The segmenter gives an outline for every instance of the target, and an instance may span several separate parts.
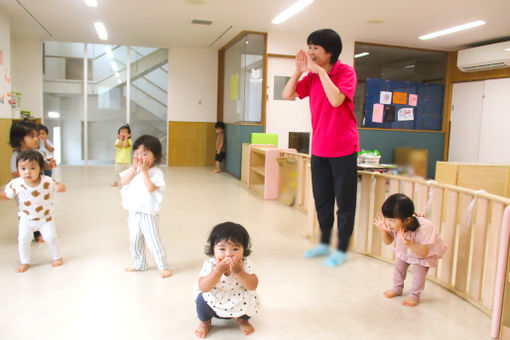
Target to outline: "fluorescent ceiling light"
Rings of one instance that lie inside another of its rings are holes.
[[[448,34],[454,33],[460,31],[465,30],[483,25],[485,24],[485,22],[480,20],[481,21],[477,21],[458,26],[453,27],[439,31],[424,35],[420,36],[419,39],[421,40],[425,40],[434,38]]]
[[[272,22],[274,24],[279,24],[283,22],[297,13],[312,3],[315,0],[300,0],[285,10],[273,19]]]
[[[108,58],[113,60],[114,59],[114,55],[113,54],[110,46],[106,46],[104,49],[105,52]]]
[[[505,51],[510,51],[510,48],[506,48]]]
[[[361,52],[363,53],[359,53],[354,56],[356,58],[365,57],[363,56],[368,56],[369,54],[369,52]]]
[[[404,66],[405,69],[408,69],[415,68],[415,65],[414,64],[410,65]]]
[[[60,116],[59,112],[57,112],[49,111],[48,114],[48,118],[60,118]]]
[[[114,61],[111,61],[110,63],[112,68],[114,72],[118,72],[119,70],[118,66],[117,65]]]
[[[96,22],[94,25],[98,35],[100,39],[105,40],[107,40],[108,37],[105,26],[104,25],[102,22]]]
[[[90,7],[96,7],[98,6],[97,1],[98,0],[85,0],[86,5]]]

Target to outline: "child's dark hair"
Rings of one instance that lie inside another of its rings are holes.
[[[248,257],[251,253],[251,244],[249,235],[246,229],[241,225],[236,223],[230,222],[225,222],[215,226],[212,230],[208,238],[207,244],[205,248],[205,254],[209,256],[214,256],[214,246],[218,243],[224,240],[233,242],[241,245],[244,249],[243,257]]]
[[[410,198],[404,194],[397,193],[389,196],[385,201],[382,206],[382,213],[384,217],[389,218],[398,218],[404,222],[406,219],[411,218],[411,223],[404,223],[405,231],[415,231],[419,228],[420,224],[416,217],[414,204]]]
[[[215,124],[215,128],[221,128],[223,131],[225,128],[225,124],[223,122],[219,121]]]
[[[129,124],[126,124],[122,126],[118,129],[118,134],[120,134],[120,131],[123,129],[127,129],[129,134],[131,134],[131,130]]]
[[[45,125],[41,124],[40,123],[37,127],[37,131],[40,132],[41,130],[45,131],[46,134],[49,134],[49,130],[48,129]]]
[[[136,150],[142,145],[153,154],[155,159],[154,163],[157,164],[161,163],[162,157],[162,146],[160,140],[155,137],[151,135],[143,135],[138,138],[135,141],[133,145],[133,150]]]
[[[29,135],[33,131],[37,131],[37,125],[29,121],[20,121],[22,122],[17,122],[12,125],[10,129],[10,135],[9,144],[14,148],[21,148],[21,143],[25,136]]]
[[[19,161],[37,161],[40,167],[40,173],[43,173],[44,167],[44,160],[43,155],[39,152],[35,150],[24,150],[26,151],[21,151],[17,156],[16,160],[16,164],[17,166]]]
[[[308,36],[307,41],[307,45],[317,45],[323,47],[326,52],[331,54],[330,63],[333,66],[338,60],[338,58],[342,50],[342,42],[340,37],[338,33],[331,29],[321,29],[313,32]]]

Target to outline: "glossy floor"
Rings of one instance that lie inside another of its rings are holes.
[[[238,180],[227,174],[214,174],[204,168],[164,168],[167,184],[161,215],[161,233],[173,276],[162,280],[151,255],[147,253],[151,270],[141,273],[124,273],[124,267],[131,265],[126,221],[127,212],[121,208],[119,188],[110,188],[112,167],[60,167],[54,177],[67,185],[68,192],[57,195],[55,215],[65,265],[52,269],[48,248],[43,244],[32,243],[33,266],[25,273],[18,274],[13,271],[18,262],[16,208],[14,201],[0,202],[0,339],[193,339],[197,321],[192,291],[205,256],[203,251],[208,233],[215,224],[228,220],[243,224],[251,234],[253,246],[252,262],[260,281],[258,291],[262,304],[260,314],[251,319],[256,330],[251,339],[489,339],[490,317],[470,304],[434,283],[428,282],[422,297],[422,302],[416,309],[402,306],[403,297],[387,300],[381,293],[391,286],[393,265],[354,253],[349,253],[349,262],[338,268],[324,268],[319,260],[304,260],[301,254],[314,244],[300,235],[306,219],[303,213],[274,201],[265,201],[246,190]],[[213,327],[209,335],[211,339],[244,339],[233,321],[213,320]]]

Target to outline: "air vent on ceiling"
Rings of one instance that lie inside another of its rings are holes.
[[[211,25],[212,23],[213,22],[209,20],[193,19],[191,23],[193,24],[202,25]]]

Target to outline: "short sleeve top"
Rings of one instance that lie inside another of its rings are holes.
[[[398,233],[393,233],[395,240],[395,245],[394,250],[396,254],[401,260],[410,264],[418,264],[427,267],[437,267],[438,261],[444,254],[446,251],[447,247],[438,230],[431,221],[423,217],[417,217],[420,224],[419,228],[415,231],[409,231],[404,234],[407,240],[423,245],[427,245],[429,248],[429,252],[426,258],[421,258],[411,250],[408,246],[404,245],[399,236]]]
[[[311,114],[312,132],[312,155],[323,157],[337,157],[346,156],[359,151],[359,138],[357,128],[356,118],[353,111],[353,100],[357,82],[356,74],[352,66],[344,64],[339,61],[333,66],[328,75],[339,91],[346,96],[344,102],[339,107],[333,107],[327,98],[318,74],[310,72],[297,83],[296,92],[301,100],[307,96],[310,98],[309,103]]]
[[[248,290],[242,287],[235,275],[231,275],[227,276],[223,275],[215,286],[211,291],[202,293],[203,300],[215,311],[218,316],[229,318],[239,317],[245,315],[252,316],[258,313],[259,301],[255,290]],[[200,273],[200,277],[206,276],[212,272],[216,265],[216,259],[212,257],[204,262]],[[254,273],[250,262],[247,258],[243,258],[243,270],[250,275]],[[195,286],[195,299],[200,292],[197,282]]]
[[[143,176],[139,168],[137,169],[135,174],[131,181],[126,185],[123,186],[121,190],[122,204],[125,209],[130,211],[147,213],[153,215],[157,215],[160,209],[160,205],[162,200],[165,187],[165,181],[163,172],[159,167],[153,166],[147,171],[152,182],[157,188],[155,191],[151,192],[148,191],[143,180]],[[128,169],[120,173],[121,178],[131,169]]]
[[[44,221],[48,222],[52,220],[54,203],[54,194],[56,191],[56,181],[50,177],[43,175],[41,178],[41,183],[36,187],[29,187],[21,177],[15,178],[8,183],[5,188],[5,192],[8,198],[18,197],[18,216],[32,220],[39,221]]]

